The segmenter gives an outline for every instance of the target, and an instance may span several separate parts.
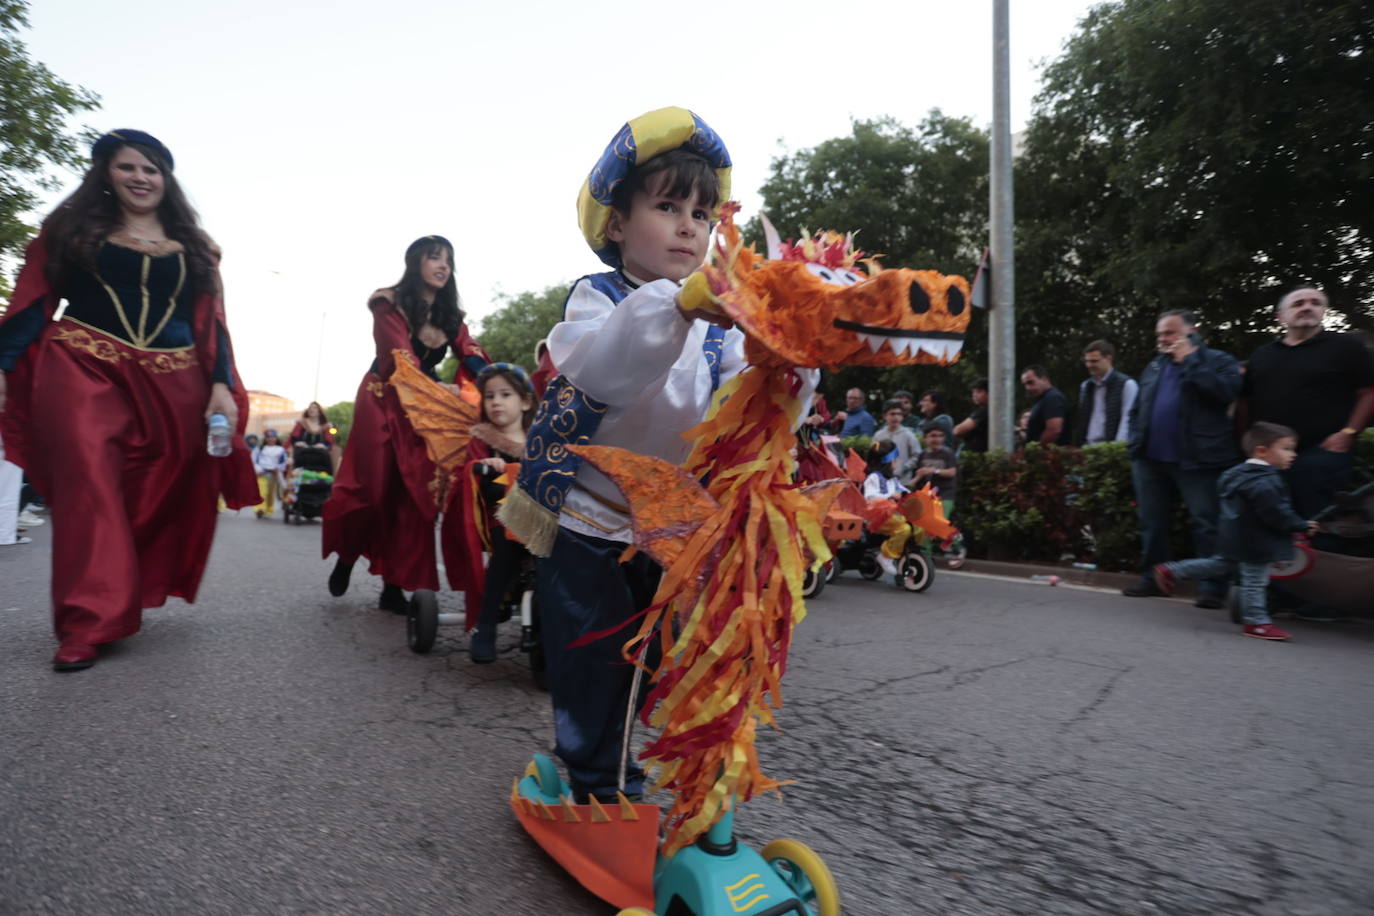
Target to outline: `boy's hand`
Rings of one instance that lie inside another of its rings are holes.
[[[688,276],[675,298],[675,303],[685,320],[689,322],[700,319],[727,329],[734,327],[734,321],[721,311],[718,301],[711,293],[708,280],[702,272],[697,271]]]
[[[1307,535],[1313,535],[1320,532],[1321,528],[1320,522],[1313,520],[1308,521]]]

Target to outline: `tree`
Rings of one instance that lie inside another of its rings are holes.
[[[541,292],[526,292],[512,296],[503,293],[500,297],[504,303],[499,310],[483,319],[477,337],[494,361],[510,362],[532,371],[535,367],[534,358],[535,347],[562,318],[564,304],[568,296],[570,284],[550,286]]]
[[[889,118],[853,122],[851,135],[832,139],[774,160],[769,178],[760,189],[766,215],[784,238],[799,236],[803,230],[857,230],[856,245],[872,253],[881,253],[886,266],[931,269],[972,277],[986,240],[988,185],[988,136],[965,119],[950,117],[935,109],[914,129]],[[939,388],[962,393],[984,371],[986,331],[981,312],[975,312],[961,360],[955,371],[942,367],[852,368],[823,383],[833,405],[849,386],[888,394],[897,389]],[[763,235],[756,220],[750,222],[745,235],[757,244]]]
[[[355,405],[353,401],[345,401],[334,404],[325,409],[325,413],[329,420],[330,425],[336,429],[335,439],[338,446],[343,447],[346,443],[353,422]]]
[[[1139,366],[1150,354],[1154,315],[1165,307],[1199,311],[1212,342],[1244,356],[1272,325],[1272,308],[1283,292],[1300,283],[1318,283],[1353,326],[1374,330],[1374,8],[1361,0],[1257,0],[1240,8],[1222,0],[1124,0],[1092,8],[1060,58],[1048,67],[1016,173],[1018,348],[1040,362],[1063,365],[1094,336],[1110,336],[1124,351],[1126,367]]]
[[[100,100],[96,94],[62,81],[40,63],[30,59],[25,44],[18,39],[20,29],[28,27],[26,0],[0,0],[0,256],[17,252],[34,232],[23,218],[40,201],[34,189],[53,190],[59,186],[59,181],[49,170],[54,167],[79,170],[85,166],[84,135],[69,131],[66,122],[70,116],[97,108]]]

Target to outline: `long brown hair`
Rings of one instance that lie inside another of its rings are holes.
[[[426,236],[409,245],[405,258],[405,272],[395,287],[395,305],[405,317],[413,336],[427,322],[440,329],[450,342],[456,340],[465,316],[456,287],[453,247],[448,240],[440,236]],[[425,303],[421,295],[424,284],[419,268],[424,257],[441,253],[447,253],[450,269],[445,285],[435,293],[433,304]]]
[[[190,275],[196,289],[202,292],[213,290],[217,256],[208,237],[200,228],[197,214],[187,200],[165,158],[154,148],[141,143],[125,141],[110,146],[96,154],[80,185],[43,221],[42,229],[48,248],[47,279],[60,294],[65,279],[74,268],[94,271],[96,254],[101,243],[121,226],[121,209],[108,178],[110,162],[118,150],[128,147],[140,153],[161,171],[164,181],[164,194],[156,213],[168,238],[181,243],[185,250]]]

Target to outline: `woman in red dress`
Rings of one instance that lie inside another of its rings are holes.
[[[339,556],[328,582],[330,594],[340,596],[346,592],[353,566],[360,556],[370,559],[370,572],[384,580],[378,607],[400,613],[407,612],[406,590],[439,588],[435,551],[434,527],[443,480],[426,453],[424,444],[411,426],[393,388],[386,384],[395,368],[393,353],[396,349],[431,378],[452,347],[464,379],[472,380],[491,359],[467,331],[453,275],[453,247],[442,236],[427,236],[414,241],[406,250],[404,275],[394,287],[377,290],[369,299],[377,355],[356,394],[354,417],[332,493],[323,510],[322,554]]]
[[[215,530],[217,493],[231,509],[258,503],[252,466],[242,439],[248,401],[236,373],[223,313],[216,247],[203,231],[172,174],[173,156],[157,139],[140,131],[119,130],[98,138],[83,182],[46,220],[31,245],[0,330],[0,422],[7,449],[50,500],[53,529],[52,590],[58,650],[53,665],[59,672],[85,669],[96,663],[98,646],[138,632],[144,608],[161,606],[169,595],[194,601]],[[230,455],[215,458],[207,453],[207,419],[218,412],[235,428]],[[60,320],[51,320],[63,298],[69,303]]]

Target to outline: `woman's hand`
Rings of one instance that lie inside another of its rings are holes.
[[[6,374],[4,371],[0,371],[0,413],[3,413],[5,408],[7,388],[6,378]]]
[[[480,463],[491,467],[497,475],[504,473],[506,466],[506,462],[502,459],[498,457],[490,457],[481,459]]]
[[[210,397],[203,415],[207,422],[212,414],[218,413],[222,414],[227,418],[231,428],[236,428],[238,408],[227,385],[222,382],[214,382],[211,387]]]

